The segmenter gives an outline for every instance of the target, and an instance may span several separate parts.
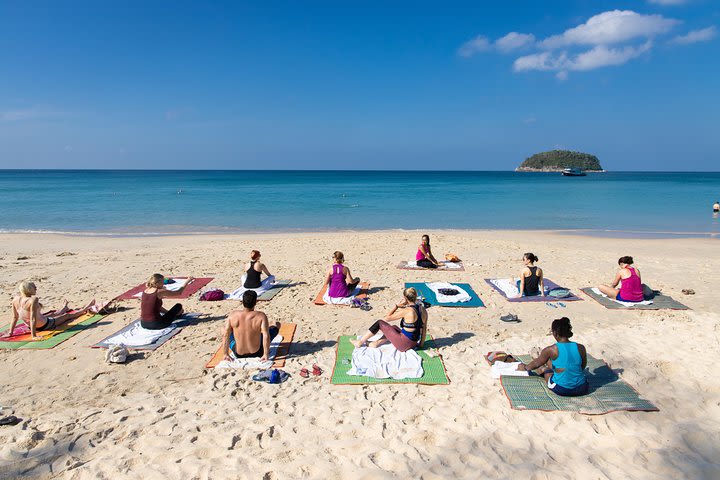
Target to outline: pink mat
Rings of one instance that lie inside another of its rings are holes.
[[[210,283],[213,279],[213,277],[203,277],[201,278],[195,278],[185,289],[181,295],[171,297],[173,298],[184,299],[188,298]],[[144,283],[139,285],[115,298],[115,300],[137,300],[140,298],[134,296],[142,291],[146,288]],[[183,279],[188,277],[179,277]]]

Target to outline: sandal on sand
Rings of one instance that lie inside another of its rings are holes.
[[[12,426],[16,425],[22,421],[23,420],[13,415],[5,417],[4,417],[0,419],[0,426]]]
[[[321,368],[315,364],[313,364],[312,368],[312,372],[314,376],[320,376],[322,373],[323,372]]]
[[[307,368],[303,367],[300,371],[300,376],[304,378],[309,378],[309,372]]]
[[[546,302],[546,305],[549,307],[554,308],[558,308],[557,305],[554,304],[549,302]]]
[[[562,308],[566,308],[566,305],[562,302],[558,302],[557,305]]]
[[[694,295],[695,293],[696,292],[692,289],[683,289],[682,292],[683,294],[688,295]]]
[[[517,315],[513,314],[509,314],[500,317],[500,320],[504,322],[517,322],[519,323],[520,321]]]

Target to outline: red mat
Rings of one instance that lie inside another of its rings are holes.
[[[210,283],[213,279],[213,277],[204,277],[202,278],[196,278],[191,282],[187,286],[181,295],[177,296],[172,296],[172,298],[183,299],[188,298]],[[135,295],[142,292],[146,287],[144,283],[131,289],[115,298],[115,300],[139,300],[139,297],[135,297]],[[186,277],[169,277],[172,278],[188,278]]]

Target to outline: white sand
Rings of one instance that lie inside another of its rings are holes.
[[[465,262],[466,272],[429,273],[394,269],[398,261],[413,258],[421,232],[364,232],[149,238],[84,238],[44,235],[1,235],[0,286],[8,304],[20,279],[36,280],[44,305],[54,308],[66,297],[75,306],[94,297],[100,300],[116,296],[154,273],[216,277],[209,287],[235,290],[250,250],[257,247],[274,275],[308,283],[283,290],[272,302],[260,305],[272,320],[298,322],[292,357],[284,367],[293,377],[281,386],[253,383],[248,372],[204,371],[203,367],[218,345],[221,319],[237,302],[198,303],[197,296],[184,302],[187,310],[207,312],[216,319],[189,327],[158,350],[138,355],[127,365],[106,365],[101,351],[87,347],[137,318],[137,301],[125,302],[134,308],[110,317],[51,350],[0,350],[1,404],[26,421],[15,427],[0,427],[0,477],[81,478],[424,478],[720,478],[720,380],[714,367],[720,352],[718,339],[720,267],[717,240],[670,240],[602,239],[537,232],[431,232],[435,253],[456,252]],[[429,332],[437,338],[452,383],[448,386],[387,385],[367,386],[334,386],[329,383],[338,335],[362,332],[400,298],[403,281],[447,280],[469,282],[488,305],[487,309],[430,309]],[[512,411],[498,381],[492,380],[482,355],[495,348],[520,353],[552,343],[548,333],[551,320],[562,315],[571,317],[578,342],[622,372],[621,376],[661,409],[655,413],[612,413],[604,416]],[[581,294],[584,301],[568,303],[562,311],[539,304],[510,304],[483,282],[483,278],[518,275],[524,251],[534,251],[549,278],[574,290],[612,280],[617,257],[633,254],[646,282],[692,307],[693,311],[610,311]],[[343,250],[353,273],[383,289],[371,295],[372,311],[312,305],[333,251]],[[321,379],[301,379],[297,371],[316,362],[326,369]],[[497,317],[512,311],[524,322],[505,325]],[[681,295],[682,288],[694,288],[695,296]],[[78,255],[57,257],[64,250]]]

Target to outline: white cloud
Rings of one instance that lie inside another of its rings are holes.
[[[521,57],[515,60],[513,67],[515,72],[540,71],[558,71],[557,77],[561,80],[567,79],[567,71],[586,71],[604,67],[622,65],[650,50],[653,43],[649,41],[639,46],[629,46],[613,48],[602,45],[595,46],[591,49],[575,55],[570,55],[566,52],[555,53],[547,51]]]
[[[666,6],[682,5],[688,2],[688,0],[648,0],[649,3],[654,4]]]
[[[458,51],[458,55],[465,57],[471,57],[476,54],[482,52],[490,51],[492,48],[491,43],[488,38],[480,35],[467,42],[460,47]]]
[[[567,30],[563,33],[549,37],[541,42],[542,48],[554,49],[577,45],[607,45],[621,43],[639,38],[651,38],[668,32],[680,22],[674,19],[666,18],[661,15],[644,15],[628,10],[614,10],[601,13],[592,17],[585,23]]]
[[[526,34],[515,32],[511,32],[506,35],[496,40],[495,45],[497,49],[503,52],[509,52],[515,50],[524,48],[533,45],[535,42],[535,36],[532,34]]]
[[[673,44],[686,45],[695,43],[708,41],[711,40],[717,36],[717,30],[715,26],[711,26],[706,28],[691,31],[685,35],[680,35],[671,39],[669,43]]]
[[[528,47],[535,44],[535,36],[531,34],[527,34],[516,32],[511,32],[498,39],[494,42],[490,41],[487,37],[480,35],[462,45],[458,51],[458,55],[468,58],[478,53],[487,52],[495,50],[506,53]]]
[[[62,115],[62,112],[44,109],[36,107],[31,107],[31,108],[8,110],[0,111],[0,121],[7,122],[12,122],[28,120],[43,119]]]

